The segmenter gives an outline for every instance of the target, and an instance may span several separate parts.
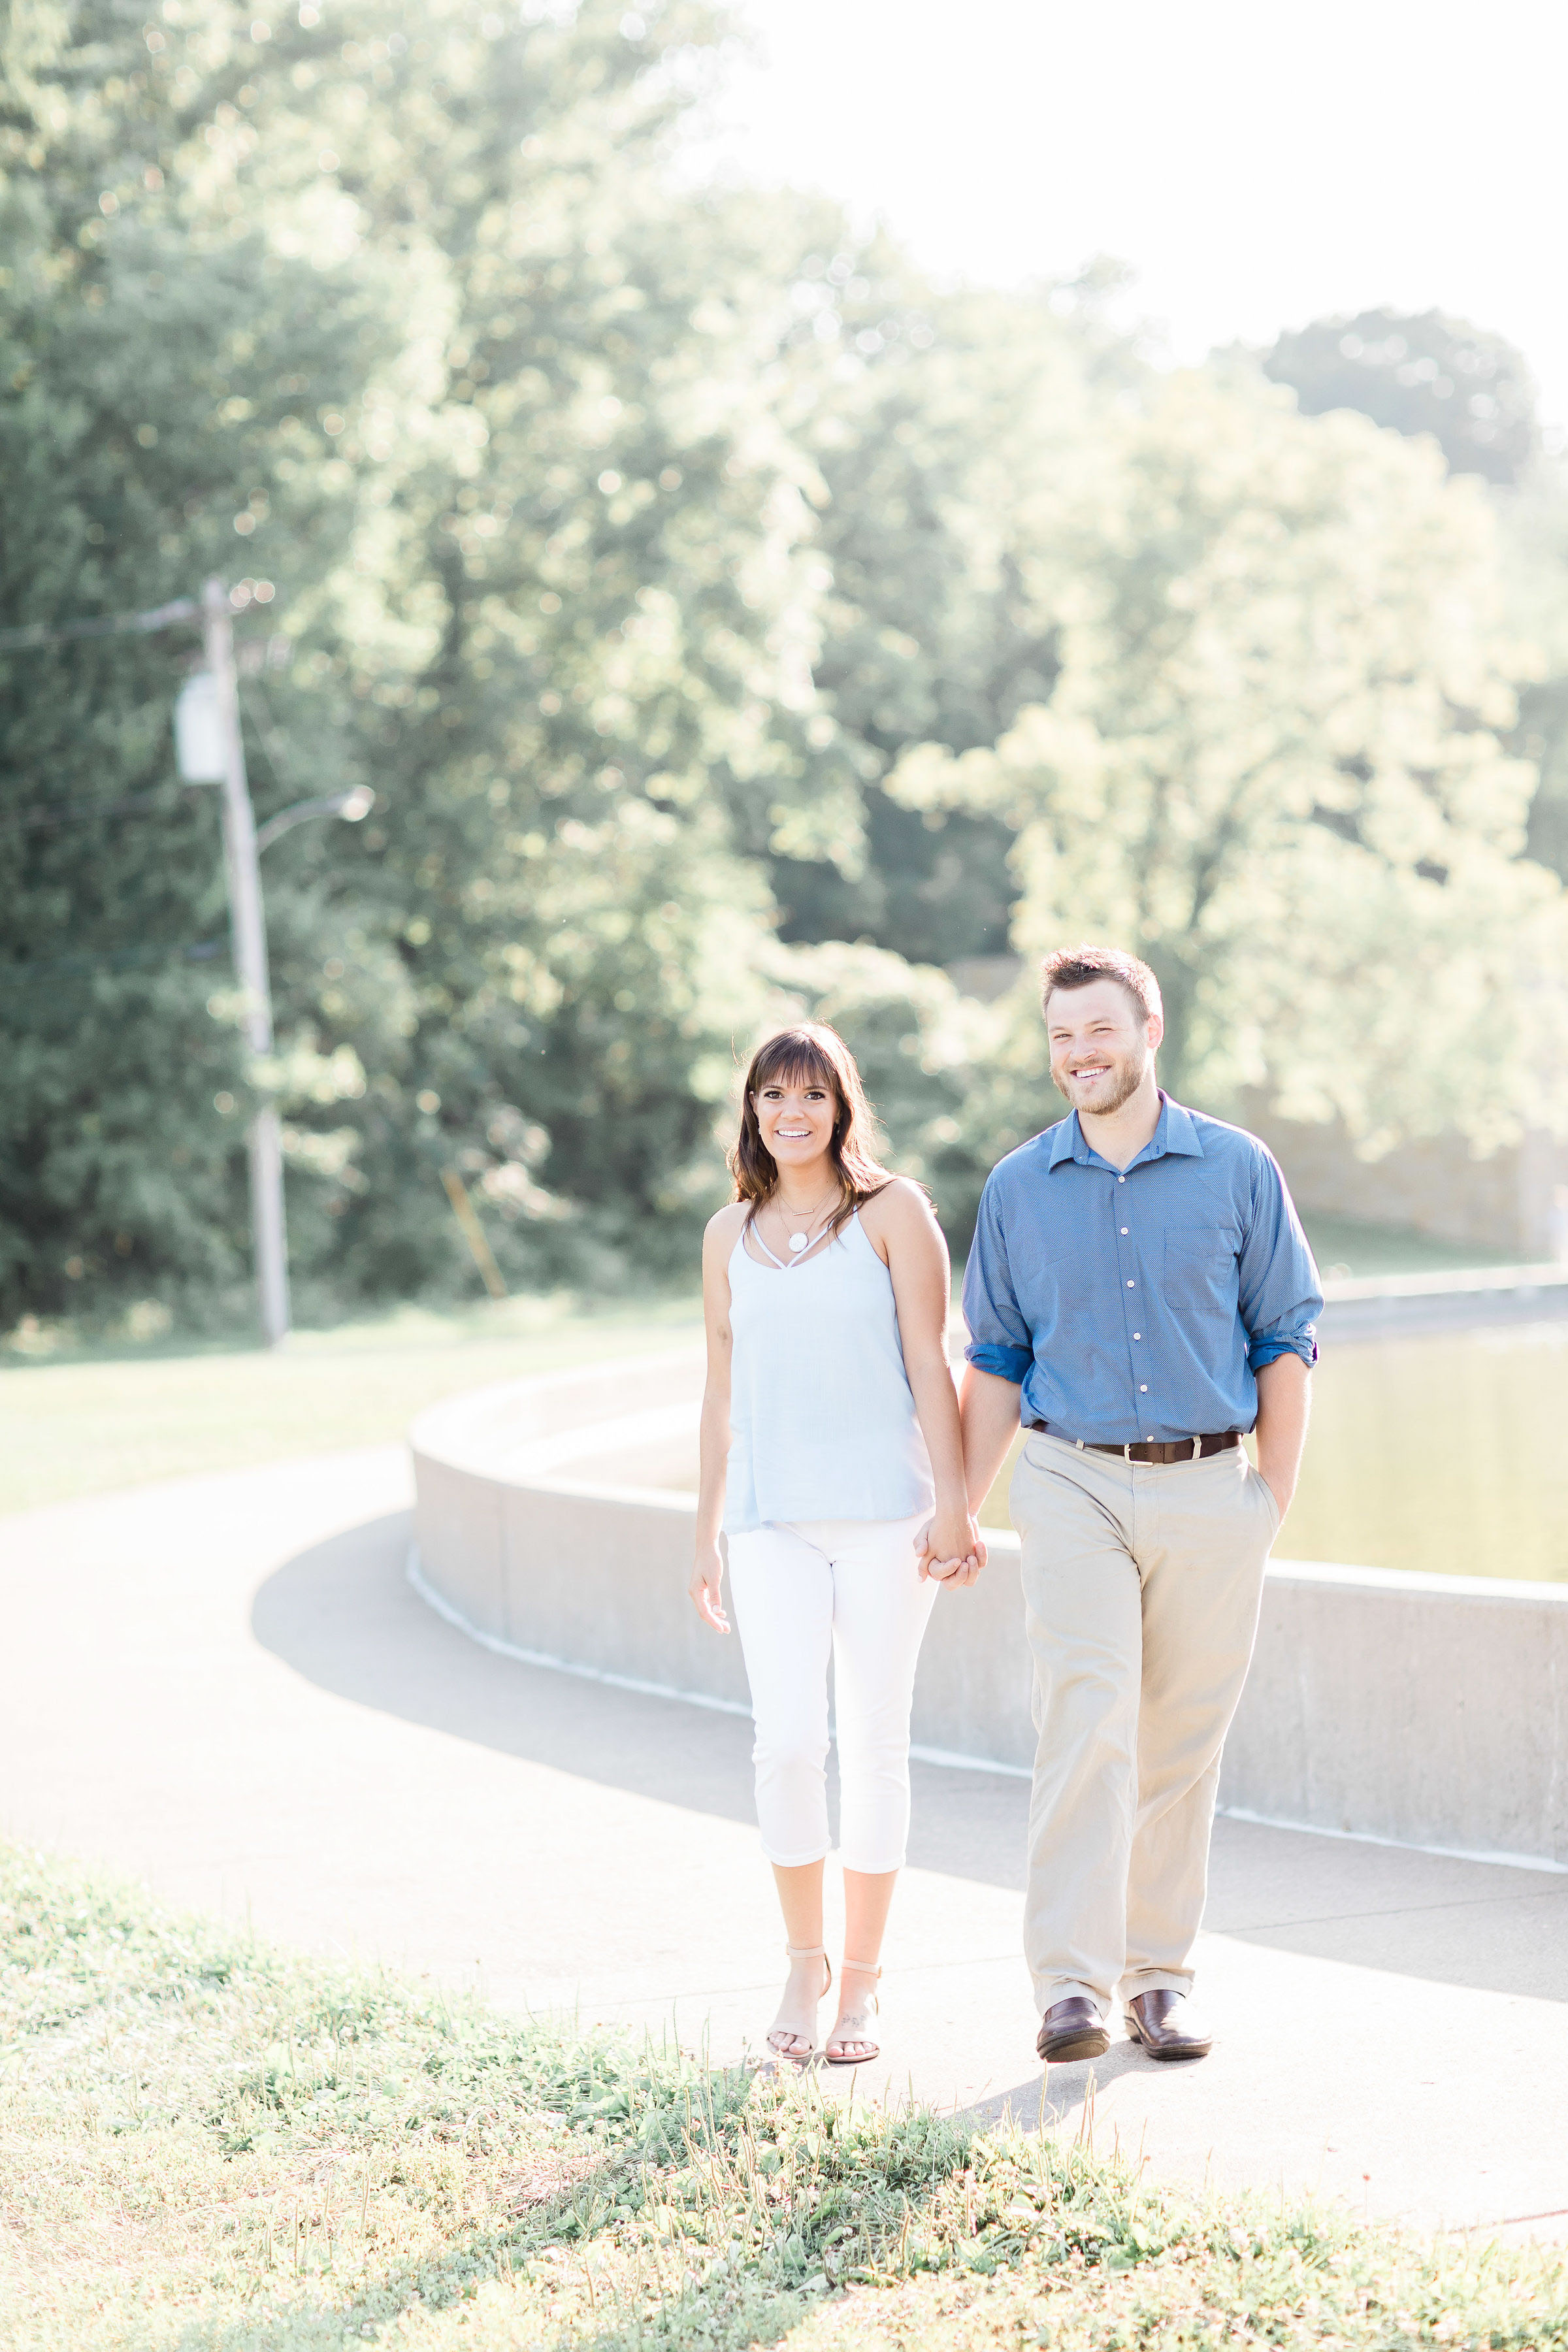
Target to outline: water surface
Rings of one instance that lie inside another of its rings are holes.
[[[1568,1581],[1568,1320],[1326,1345],[1314,1381],[1312,1423],[1298,1495],[1274,1556],[1448,1574]],[[1005,1526],[1007,1467],[982,1513],[986,1524]]]

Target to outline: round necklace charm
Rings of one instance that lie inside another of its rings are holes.
[[[798,1254],[805,1250],[808,1245],[809,1238],[808,1234],[797,1233],[789,1236],[789,1248],[793,1254]]]

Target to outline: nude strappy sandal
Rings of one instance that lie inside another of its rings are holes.
[[[826,2062],[829,2066],[851,2066],[870,2062],[879,2056],[879,2045],[859,2034],[840,2032],[837,2029],[823,2051]],[[882,1968],[854,1963],[846,1958],[843,1964],[846,1977],[852,1971],[879,1982]],[[835,2042],[842,2048],[845,2042],[865,2042],[865,2047],[855,2055],[842,2055],[836,2057],[832,2054]],[[879,1998],[874,1992],[861,2004],[860,2015],[879,2013]]]
[[[786,2040],[799,2042],[807,2038],[794,2029],[776,2023],[766,2035],[766,2044],[772,2055],[787,2063],[802,2065],[808,2063],[817,2054],[814,2033],[805,2050],[791,2050],[781,2048],[773,2037],[782,2036]],[[822,1958],[826,1970],[826,1981],[817,1998],[818,2004],[830,1989],[833,1981],[833,1971],[825,1948],[795,1948],[785,1944],[786,1956],[793,1960]]]

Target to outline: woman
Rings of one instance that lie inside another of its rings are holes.
[[[707,1622],[725,1633],[720,1526],[727,1537],[731,1593],[752,1696],[758,1820],[784,1913],[790,1972],[768,2045],[778,2057],[803,2063],[816,2053],[817,2006],[833,1981],[823,1942],[823,1866],[829,1844],[826,1795],[828,1661],[835,1657],[846,1927],[837,2019],[823,2052],[830,2064],[858,2064],[879,2054],[868,2032],[886,1921],[910,1819],[909,1723],[916,1659],[939,1581],[973,1582],[986,1555],[966,1502],[959,1418],[944,1346],[951,1281],[946,1247],[924,1191],[880,1167],[873,1155],[870,1114],[855,1059],[833,1028],[806,1023],[775,1035],[755,1054],[746,1077],[739,1142],[731,1160],[738,1199],[710,1220],[703,1246],[708,1364],[692,1599]]]

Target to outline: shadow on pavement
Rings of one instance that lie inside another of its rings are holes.
[[[272,1573],[255,1596],[251,1623],[257,1641],[307,1679],[356,1703],[511,1756],[693,1811],[747,1824],[753,1821],[750,1724],[742,1717],[648,1696],[523,1664],[488,1651],[437,1617],[405,1582],[408,1517],[397,1513],[356,1528],[300,1554]],[[1027,1787],[1021,1780],[917,1765],[910,1862],[917,1867],[1020,1890]]]
[[[984,2128],[1010,2119],[1026,2131],[1081,2129],[1094,2136],[1099,2154],[1112,2153],[1110,2135],[1103,2130],[1094,2135],[1093,2094],[1128,2073],[1154,2073],[1161,2071],[1131,2040],[1115,2040],[1103,2058],[1069,2064],[1057,2064],[1005,2090],[992,2095],[956,2113],[954,2120]]]
[[[574,1776],[732,1822],[752,1821],[749,1724],[742,1717],[623,1690],[495,1655],[437,1617],[405,1582],[409,1517],[402,1512],[370,1521],[299,1554],[269,1576],[254,1599],[251,1627],[258,1643],[309,1681],[362,1706]],[[1568,2001],[1568,1876],[1222,1819],[1216,1825],[1206,1931],[1294,1953],[1482,1990]],[[1021,1892],[1028,1786],[1022,1779],[916,1764],[910,1864],[921,1869]],[[1072,2069],[1057,2069],[1051,2100],[1070,2093]],[[1097,2064],[1100,2080],[1117,2062],[1117,2048]]]

